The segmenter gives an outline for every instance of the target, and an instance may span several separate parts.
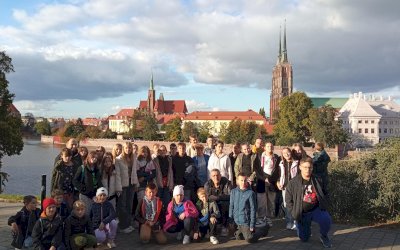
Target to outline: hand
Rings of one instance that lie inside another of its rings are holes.
[[[196,240],[200,237],[200,233],[194,233],[193,235],[193,239]]]
[[[12,232],[16,234],[19,230],[17,225],[15,222],[11,224],[11,228]]]
[[[58,249],[54,246],[52,246],[48,249],[51,250],[55,250]]]
[[[181,220],[184,220],[185,218],[185,214],[183,213],[182,212],[179,216],[180,221]]]
[[[254,228],[250,228],[250,232],[254,232]]]
[[[215,224],[217,220],[215,217],[211,217],[210,220],[211,224]]]
[[[99,230],[102,231],[103,231],[105,226],[103,222],[101,222],[99,226]]]

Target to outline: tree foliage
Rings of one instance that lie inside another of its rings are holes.
[[[7,174],[1,171],[2,163],[2,159],[5,155],[9,156],[17,154],[20,154],[23,148],[23,143],[21,130],[22,124],[20,117],[12,115],[10,112],[10,106],[13,102],[14,94],[9,92],[8,87],[9,82],[6,78],[6,74],[10,73],[14,71],[12,60],[4,51],[0,51],[0,175],[6,180]],[[4,183],[0,183],[0,193],[2,192]]]
[[[35,124],[34,128],[37,134],[46,135],[51,135],[51,128],[50,124],[47,119],[44,119],[44,120]]]
[[[308,118],[303,121],[305,125],[315,141],[322,142],[329,147],[333,147],[338,144],[346,143],[348,140],[348,135],[346,131],[342,128],[342,124],[340,120],[335,120],[336,111],[333,107],[328,105],[317,109],[316,108],[312,108],[308,110]]]
[[[312,103],[310,98],[308,98],[306,94],[302,92],[296,92],[291,95],[283,98],[280,103],[278,116],[278,120],[274,127],[274,134],[277,140],[277,145],[290,145],[293,143],[298,142],[305,143],[307,138],[306,136],[309,134],[308,128],[304,125],[304,120],[308,118],[308,110],[312,108]]]
[[[85,131],[85,129],[81,122],[79,125],[78,123],[68,122],[67,124],[66,122],[64,133],[62,136],[65,137],[71,137],[75,138],[79,137],[81,133]]]
[[[194,135],[198,136],[199,134],[198,128],[197,128],[196,124],[190,121],[189,122],[185,122],[182,131],[182,140],[185,141],[189,141],[189,137],[190,135]]]
[[[157,121],[154,115],[152,114],[146,113],[144,116],[143,122],[142,134],[144,140],[150,140],[150,141],[159,139],[158,138],[158,130]]]
[[[166,140],[171,141],[181,141],[182,137],[181,138],[182,132],[182,128],[181,130],[182,122],[182,121],[180,117],[176,117],[168,122],[165,127],[166,135]]]
[[[198,127],[199,136],[198,137],[199,142],[206,142],[206,140],[208,136],[210,133],[212,127],[210,122],[208,121],[201,123]]]
[[[226,130],[225,141],[227,143],[237,143],[235,142],[243,143],[247,142],[248,143],[252,143],[255,139],[260,137],[264,139],[266,137],[267,133],[265,129],[262,125],[259,125],[254,122],[249,122],[238,119],[236,120],[232,120],[229,124]]]
[[[261,109],[260,107],[259,114],[262,115],[265,119],[266,117],[266,115],[264,107],[262,107]]]

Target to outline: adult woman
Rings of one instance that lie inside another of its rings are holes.
[[[137,157],[138,162],[137,175],[139,183],[138,193],[137,196],[139,202],[144,197],[145,191],[147,184],[152,183],[156,176],[156,166],[153,161],[151,155],[149,147],[145,146],[142,146],[139,151],[138,158]]]
[[[132,216],[131,217],[132,210],[132,206],[134,194],[137,189],[138,185],[137,170],[138,163],[137,162],[136,156],[133,152],[133,147],[131,142],[126,142],[123,146],[122,153],[116,158],[115,165],[118,173],[119,173],[121,181],[121,187],[118,187],[118,190],[123,190],[118,200],[117,205],[117,213],[119,220],[119,225],[121,232],[126,233],[130,233],[135,229],[131,226]]]

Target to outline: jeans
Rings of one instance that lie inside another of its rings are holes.
[[[239,225],[237,226],[237,230],[235,233],[235,238],[239,240],[240,239],[245,238],[243,239],[250,243],[254,243],[257,242],[260,237],[260,236],[253,231],[253,232],[250,231],[250,227],[245,225]]]
[[[207,231],[211,232],[208,234],[211,236],[216,236],[216,227],[217,223],[213,224],[210,222],[206,225],[201,224],[203,223],[199,223],[199,232],[201,233],[201,237],[204,238],[204,237],[207,233]]]
[[[134,194],[134,190],[132,185],[127,186],[129,187],[124,187],[122,188],[122,192],[119,198],[118,197],[117,210],[117,214],[119,221],[119,225],[120,229],[125,229],[130,226],[132,219],[132,215],[131,217],[132,211],[132,207]]]
[[[296,221],[297,230],[298,236],[301,240],[302,241],[307,242],[311,234],[311,222],[314,221],[319,224],[321,236],[326,237],[327,237],[329,231],[332,223],[331,218],[328,212],[317,207],[317,208],[310,212],[304,213],[303,212],[302,217],[300,221]]]

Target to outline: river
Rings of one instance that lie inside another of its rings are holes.
[[[16,155],[9,157],[5,156],[3,159],[3,166],[2,171],[7,172],[10,176],[5,188],[5,194],[19,194],[26,195],[31,194],[36,195],[40,195],[41,181],[41,175],[47,175],[47,191],[49,195],[49,185],[55,157],[60,152],[62,145],[43,144],[39,141],[31,140],[24,140],[24,148],[20,155]]]

